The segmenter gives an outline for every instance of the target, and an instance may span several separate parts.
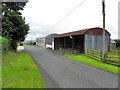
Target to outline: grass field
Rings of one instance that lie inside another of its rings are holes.
[[[24,52],[15,53],[11,51],[8,51],[4,53],[2,59],[2,87],[5,88],[45,88],[45,84],[43,79],[42,78],[41,74],[39,73],[38,69],[32,59],[31,56]]]
[[[23,45],[32,46],[33,45],[32,42],[27,42],[25,43],[24,41]]]
[[[96,60],[90,58],[84,55],[80,55],[68,54],[64,54],[64,56],[78,62],[89,65],[90,66],[94,67],[107,71],[115,74],[119,74],[120,76],[120,73],[117,71],[119,70],[117,66],[115,66],[108,64],[100,62]]]
[[[4,50],[8,49],[8,43],[9,43],[8,39],[5,38],[0,36],[0,89],[2,86],[2,56],[1,51]]]

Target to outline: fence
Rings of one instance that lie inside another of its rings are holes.
[[[85,49],[85,55],[91,58],[101,61],[102,59],[102,52],[100,51],[89,49]]]
[[[115,52],[109,52],[108,54],[107,52],[106,59],[106,63],[108,63],[114,65],[120,66],[120,59],[118,55],[118,51],[117,53]]]
[[[105,63],[108,63],[113,65],[120,66],[120,58],[118,56],[118,51],[117,53],[113,52],[108,52],[107,54],[106,52],[105,59]],[[89,57],[97,60],[102,61],[102,52],[100,51],[89,49],[85,49],[85,55]]]

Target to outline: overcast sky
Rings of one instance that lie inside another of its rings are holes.
[[[38,37],[45,36],[52,33],[58,33],[58,34],[66,32],[74,31],[88,28],[97,27],[102,27],[102,0],[87,0],[75,10],[67,17],[60,23],[56,26],[55,26],[58,21],[59,21],[65,16],[72,10],[82,2],[85,0],[29,0],[24,9],[22,12],[23,16],[24,17],[26,18],[26,22],[29,23],[30,27],[30,32],[27,36],[26,40],[29,40],[34,39]],[[120,1],[120,0],[105,0],[106,8],[106,28],[111,34],[111,38],[113,39],[117,39],[118,37],[118,1]],[[53,27],[55,28],[52,28]]]

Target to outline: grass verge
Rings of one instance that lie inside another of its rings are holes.
[[[5,88],[45,88],[45,85],[41,75],[39,72],[39,71],[32,59],[32,57],[28,54],[24,52],[15,53],[11,51],[7,51],[9,52],[5,52],[2,57],[2,87]]]
[[[85,64],[87,64],[87,65],[95,67],[109,72],[120,75],[119,71],[120,72],[119,70],[118,72],[119,68],[116,66],[115,66],[108,64],[100,62],[96,60],[90,58],[84,55],[80,55],[68,54],[64,54],[64,56],[75,61]]]
[[[32,42],[27,42],[25,43],[24,41],[23,45],[32,46],[33,45]]]

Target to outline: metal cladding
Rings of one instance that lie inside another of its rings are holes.
[[[45,37],[45,43],[51,45],[52,45],[53,40],[55,36],[59,35],[57,34],[49,34],[49,35]]]
[[[90,28],[76,31],[65,33],[57,35],[55,38],[60,37],[72,36],[77,35],[87,34],[92,35],[102,35],[103,31],[103,29],[99,27],[94,27],[96,28]],[[110,33],[106,30],[105,34],[106,36],[110,36]]]

